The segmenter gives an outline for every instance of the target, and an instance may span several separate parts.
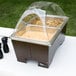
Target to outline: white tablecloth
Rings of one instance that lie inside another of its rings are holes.
[[[6,54],[4,54],[4,58],[2,59],[0,59],[0,76],[76,76],[76,37],[66,36],[64,43],[58,48],[53,60],[52,63],[48,69],[47,68],[39,67],[37,62],[33,61],[29,61],[26,63],[22,63],[17,61],[15,54],[14,49],[12,45],[11,41],[9,38],[8,43],[10,48],[10,52]],[[7,36],[9,37],[12,33],[14,30],[15,29],[5,28],[0,28],[0,41],[1,43],[1,39],[3,36]]]

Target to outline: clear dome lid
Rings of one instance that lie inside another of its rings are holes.
[[[15,34],[14,36],[19,38],[21,39],[25,39],[25,41],[32,42],[38,43],[41,42],[45,43],[50,44],[50,41],[54,41],[52,40],[55,39],[59,32],[63,27],[66,23],[68,19],[68,17],[66,17],[63,11],[59,6],[59,5],[56,4],[52,2],[41,1],[39,2],[35,2],[29,6],[27,10],[24,12],[19,21],[16,27]],[[36,42],[35,41],[36,39]]]

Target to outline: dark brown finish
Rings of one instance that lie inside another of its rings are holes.
[[[24,42],[15,40],[12,40],[15,51],[17,58],[17,60],[21,62],[25,62],[29,59],[36,60],[38,61],[38,65],[44,67],[48,68],[52,61],[57,48],[62,44],[65,38],[64,34],[66,30],[66,25],[62,30],[58,36],[52,44],[51,46],[47,46],[36,44]]]

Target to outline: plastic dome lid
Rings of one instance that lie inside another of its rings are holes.
[[[46,45],[50,45],[56,38],[59,33],[65,25],[67,23],[68,19],[68,17],[66,17],[64,12],[63,11],[59,6],[59,5],[56,4],[52,2],[40,1],[38,2],[36,2],[32,3],[22,15],[20,19],[17,24],[14,34],[12,34],[12,38],[18,40],[16,39],[23,41],[35,43]]]

